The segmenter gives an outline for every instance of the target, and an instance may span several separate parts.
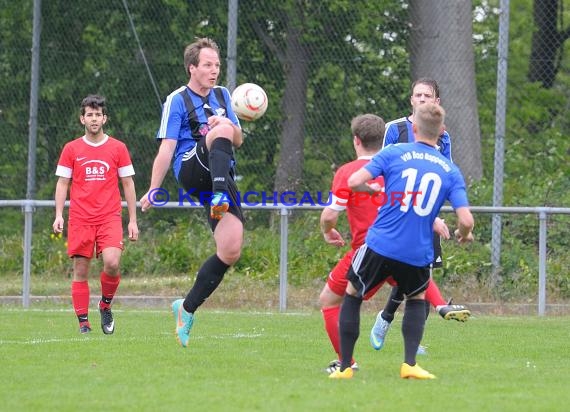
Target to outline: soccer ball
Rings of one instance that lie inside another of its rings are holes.
[[[263,88],[253,83],[244,83],[236,88],[233,92],[231,98],[232,109],[237,116],[242,120],[249,121],[253,121],[263,116],[267,109],[268,105],[268,98]]]

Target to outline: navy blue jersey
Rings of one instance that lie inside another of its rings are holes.
[[[160,128],[157,133],[156,139],[177,139],[173,165],[174,175],[178,178],[183,156],[194,148],[197,141],[206,136],[209,130],[208,123],[208,117],[216,115],[229,118],[235,125],[240,126],[239,120],[231,108],[231,100],[229,92],[226,87],[215,86],[207,96],[203,97],[193,92],[186,86],[182,86],[168,96],[163,106]]]
[[[433,223],[445,201],[449,200],[453,208],[468,206],[468,200],[464,180],[460,170],[434,147],[420,142],[390,145],[379,151],[365,167],[375,177],[383,175],[385,180],[385,197],[376,219],[368,232],[366,239],[367,245],[378,254],[415,266],[428,266],[434,259],[433,243]]]
[[[412,122],[407,117],[403,117],[389,122],[386,125],[383,147],[387,146],[390,144],[414,142],[415,141],[415,137],[412,126]],[[450,160],[452,160],[451,151],[451,138],[445,130],[438,140],[438,149],[444,156]]]

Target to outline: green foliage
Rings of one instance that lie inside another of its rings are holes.
[[[472,245],[461,246],[452,241],[443,242],[444,268],[434,272],[439,285],[446,290],[458,289],[466,299],[513,301],[535,300],[538,288],[538,221],[535,215],[508,215],[504,217],[502,271],[501,283],[491,289],[491,215],[476,214],[476,240]],[[150,225],[144,216],[140,221],[141,233],[139,241],[126,244],[121,263],[121,272],[125,282],[152,282],[153,277],[161,282],[171,277],[189,276],[191,280],[205,259],[215,251],[211,233],[203,218],[203,210],[172,211],[171,216]],[[297,287],[310,287],[323,284],[329,272],[350,246],[334,248],[324,242],[319,229],[319,213],[315,211],[298,211],[289,216],[287,268],[289,285]],[[267,227],[267,211],[246,211],[247,219],[244,248],[240,259],[227,275],[233,278],[258,281],[266,285],[278,285],[280,273],[280,234],[278,222],[279,216],[275,216],[273,226]],[[40,225],[42,221],[49,221],[51,216],[42,216],[35,220],[37,230],[32,239],[32,276],[41,281],[70,279],[73,262],[66,256],[66,239],[51,234],[51,223]],[[569,246],[567,234],[570,224],[570,217],[558,215],[550,218],[548,228],[547,293],[549,301],[569,300],[570,294],[567,279],[570,258],[566,252]],[[20,285],[23,259],[22,232],[0,235],[0,281]],[[350,236],[346,220],[341,218],[338,229],[349,244]],[[444,216],[450,228],[455,227],[455,217]],[[100,270],[101,261],[93,261],[92,274]],[[163,215],[167,210],[154,210],[150,213]],[[156,284],[157,291],[165,286]]]
[[[271,102],[266,116],[253,123],[244,123],[245,144],[236,152],[241,191],[271,192],[280,153],[289,149],[280,145],[284,115],[280,105],[284,92],[285,74],[292,63],[285,60],[287,24],[292,21],[302,33],[301,44],[311,51],[308,77],[302,189],[314,193],[328,190],[334,170],[353,156],[349,126],[351,117],[362,112],[376,112],[389,121],[407,111],[410,69],[407,43],[409,34],[407,2],[399,0],[357,1],[302,2],[290,0],[259,2],[254,9],[240,1],[237,46],[238,83],[252,81],[263,85]],[[42,5],[41,63],[38,126],[36,199],[52,199],[55,186],[54,171],[62,145],[83,132],[78,120],[79,100],[88,93],[104,93],[109,103],[108,131],[128,144],[135,167],[137,193],[146,191],[157,145],[154,140],[164,96],[187,81],[182,64],[182,47],[198,36],[212,36],[221,47],[224,65],[226,56],[227,2],[192,3],[182,0],[143,0],[129,3],[131,15],[157,88],[157,97],[122,3],[112,0],[102,0],[87,14],[81,2],[52,0]],[[511,1],[503,194],[503,205],[567,207],[570,203],[570,170],[567,131],[570,127],[566,104],[570,87],[569,54],[561,54],[559,73],[551,90],[527,81],[533,23],[533,0]],[[20,199],[26,196],[27,173],[32,2],[2,2],[0,9],[0,149],[0,199]],[[128,245],[123,258],[125,276],[194,274],[205,257],[214,252],[209,228],[193,212],[181,219],[179,211],[159,210],[140,218],[141,241]],[[471,205],[489,205],[493,203],[495,128],[497,79],[498,1],[478,0],[473,2],[478,107],[482,136],[484,179],[470,184],[469,193]],[[531,293],[536,286],[537,226],[535,216],[504,216],[502,278],[497,294],[509,298]],[[288,270],[293,285],[323,278],[342,253],[325,245],[319,233],[316,213],[296,212],[291,221]],[[233,273],[275,283],[279,272],[279,233],[275,227],[278,217],[257,211],[247,214],[246,248]],[[469,275],[475,284],[486,286],[490,275],[491,223],[487,216],[477,214],[476,243],[468,248],[444,247],[449,258],[441,280],[453,284]],[[58,257],[62,247],[50,235],[52,214],[40,212],[34,216],[33,271],[40,276],[70,272],[70,261]],[[566,298],[570,293],[564,278],[568,272],[568,218],[557,216],[549,220],[548,257],[549,293]],[[0,276],[22,272],[21,211],[4,208],[0,216]],[[176,194],[177,185],[170,172],[162,186]],[[222,69],[221,84],[227,75]]]

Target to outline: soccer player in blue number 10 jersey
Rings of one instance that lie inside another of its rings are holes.
[[[347,277],[349,281],[339,316],[341,356],[341,367],[330,374],[329,378],[340,379],[350,378],[354,375],[350,365],[360,328],[360,310],[364,294],[390,276],[396,281],[406,298],[402,329],[404,341],[404,362],[401,366],[400,374],[401,378],[434,379],[434,375],[421,368],[416,362],[416,353],[422,338],[425,324],[425,292],[430,276],[430,265],[434,258],[433,239],[433,223],[445,201],[449,201],[458,217],[458,227],[455,231],[455,236],[459,243],[471,242],[474,223],[469,207],[464,180],[460,171],[453,163],[440,154],[436,147],[445,116],[444,108],[435,104],[427,103],[417,108],[413,126],[417,141],[387,146],[376,154],[368,164],[350,176],[348,183],[353,192],[373,192],[366,182],[381,175],[384,176],[386,201],[380,209],[376,220],[369,229],[365,242],[355,253]]]

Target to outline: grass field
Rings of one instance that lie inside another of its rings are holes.
[[[361,335],[354,354],[362,369],[349,381],[329,380],[323,369],[334,356],[329,346],[319,312],[273,313],[202,310],[198,312],[189,348],[180,348],[173,334],[174,320],[168,310],[116,309],[115,314],[117,328],[114,335],[104,336],[98,327],[99,315],[92,313],[93,332],[87,336],[78,334],[76,322],[69,307],[47,306],[28,310],[3,306],[0,316],[0,411],[167,411],[178,410],[201,411],[398,411],[565,411],[570,405],[569,317],[474,317],[464,325],[431,316],[423,339],[429,355],[419,358],[420,364],[439,378],[433,381],[409,381],[398,378],[399,366],[402,361],[401,314],[396,319],[384,349],[378,353],[368,346],[368,332],[373,320],[373,314],[363,314]]]

